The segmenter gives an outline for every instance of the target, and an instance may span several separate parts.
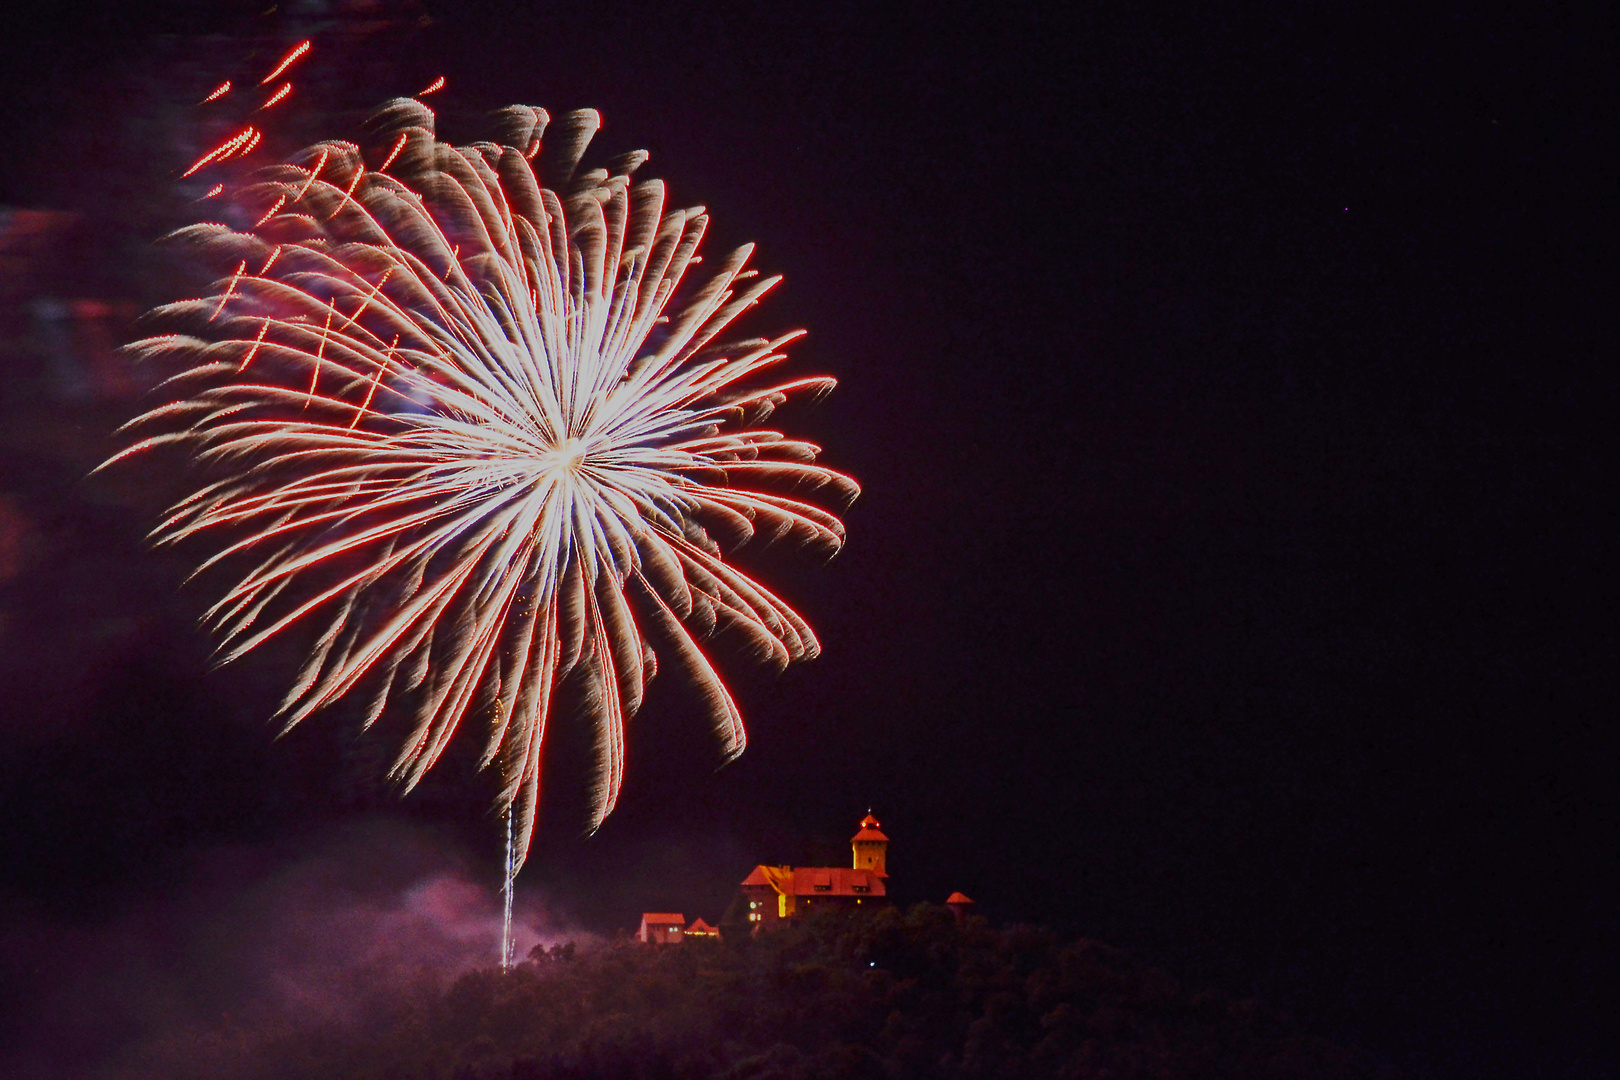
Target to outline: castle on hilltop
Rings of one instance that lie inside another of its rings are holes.
[[[851,909],[888,903],[887,848],[890,840],[880,829],[880,822],[868,811],[850,841],[852,857],[849,867],[797,867],[782,865],[757,864],[743,881],[720,924],[720,934],[757,934],[785,927],[819,909]],[[716,930],[700,919],[685,927],[683,915],[672,913],[645,913],[636,938],[650,944],[674,944],[693,936],[715,936]],[[960,919],[974,902],[957,891],[945,902]]]
[[[852,860],[851,867],[803,867],[759,865],[740,883],[738,896],[721,924],[747,923],[753,933],[771,931],[819,908],[846,908],[886,902],[886,861],[889,838],[880,831],[880,822],[869,812],[861,821],[857,833],[851,838]]]

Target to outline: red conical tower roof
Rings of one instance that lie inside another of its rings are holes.
[[[869,812],[861,821],[858,833],[852,838],[852,842],[873,841],[887,842],[889,838],[879,830],[879,821]]]

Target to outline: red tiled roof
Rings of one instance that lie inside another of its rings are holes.
[[[788,895],[885,896],[884,876],[870,870],[844,867],[804,867],[794,868],[760,865],[740,884],[744,887],[768,886],[778,894]]]
[[[707,923],[700,917],[693,921],[686,929],[686,933],[691,934],[713,934],[717,933],[717,929],[713,926]]]
[[[888,837],[879,830],[880,822],[869,812],[862,820],[857,834],[852,838],[852,842],[871,841],[888,841]]]
[[[681,913],[643,913],[642,922],[649,925],[662,925],[673,924],[684,926],[686,921]]]
[[[952,893],[945,901],[947,905],[954,904],[974,904],[974,901],[961,892],[957,891]]]
[[[802,896],[831,895],[836,896],[885,896],[885,887],[882,877],[866,869],[812,867],[808,868],[798,868],[791,874],[790,887],[793,895]]]
[[[791,868],[771,866],[762,864],[756,866],[752,872],[740,883],[742,887],[759,886],[768,886],[778,891],[782,891],[780,883],[791,878],[792,874]]]

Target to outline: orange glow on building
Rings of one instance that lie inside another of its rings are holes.
[[[746,921],[755,933],[773,929],[822,907],[853,908],[887,902],[886,854],[889,838],[878,829],[879,821],[868,812],[851,841],[852,867],[799,867],[759,864],[740,884],[728,921]],[[746,919],[735,919],[736,914],[742,914]]]
[[[686,920],[681,913],[644,913],[636,936],[637,940],[650,944],[679,944],[682,940]]]

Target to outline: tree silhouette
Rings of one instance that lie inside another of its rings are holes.
[[[493,968],[469,972],[447,988],[391,987],[392,1008],[363,1022],[308,1031],[269,1023],[174,1039],[151,1048],[124,1075],[345,1078],[394,1080],[684,1080],[713,1076],[727,1080],[1034,1080],[1038,1078],[1328,1080],[1396,1077],[1396,1072],[1364,1052],[1301,1033],[1285,1018],[1255,1003],[1187,989],[1171,976],[1095,940],[1061,941],[1048,930],[1025,927],[994,928],[978,917],[958,921],[943,907],[920,905],[908,911],[826,912],[778,934],[650,948],[635,942],[539,948],[507,974]]]

